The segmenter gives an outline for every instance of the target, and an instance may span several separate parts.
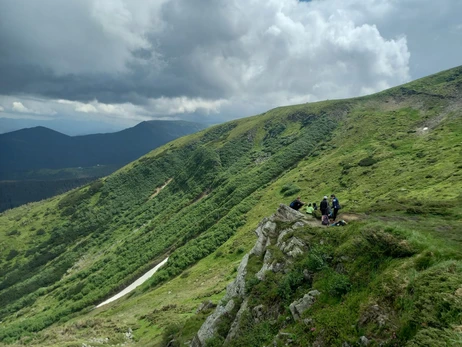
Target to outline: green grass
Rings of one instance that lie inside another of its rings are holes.
[[[255,243],[254,230],[261,218],[273,214],[280,202],[288,204],[299,194],[303,201],[319,203],[323,195],[334,193],[339,197],[343,213],[356,213],[366,218],[325,236],[332,241],[327,251],[335,257],[356,255],[359,247],[367,255],[347,265],[348,278],[318,264],[319,274],[312,285],[332,294],[322,300],[326,313],[319,313],[320,328],[308,333],[313,338],[333,338],[319,334],[322,329],[342,338],[350,339],[353,330],[344,323],[354,319],[351,310],[367,310],[369,303],[391,295],[397,339],[418,341],[435,333],[431,325],[424,334],[415,318],[425,308],[401,307],[400,302],[416,301],[415,294],[401,292],[412,281],[424,281],[424,273],[450,261],[458,269],[460,258],[460,235],[461,161],[462,125],[459,104],[460,97],[461,67],[437,75],[367,97],[277,108],[260,115],[213,127],[163,146],[98,182],[43,202],[30,204],[0,214],[0,318],[0,336],[4,342],[54,346],[88,343],[104,335],[120,339],[130,326],[138,346],[161,345],[166,328],[175,330],[181,344],[190,340],[206,316],[195,316],[195,310],[202,301],[209,299],[216,303],[223,295],[225,286],[233,279],[240,259]],[[135,293],[95,311],[92,307],[129,283],[167,255],[171,255],[168,265]],[[264,298],[285,293],[284,305],[300,293],[293,287],[298,277],[296,271],[291,278],[274,278],[273,292],[263,284],[254,284]],[[255,338],[262,343],[270,342],[277,325],[255,327]],[[380,334],[366,324],[354,332]],[[456,333],[444,329],[446,341],[458,340]],[[152,199],[153,192],[173,178],[171,182]],[[297,336],[306,330],[295,325],[291,328]],[[325,237],[321,232],[314,231],[307,238]],[[450,310],[445,322],[457,322]],[[326,312],[338,312],[334,320],[330,321]],[[316,269],[316,258],[306,265]],[[442,273],[449,273],[451,266],[441,267]],[[84,322],[95,319],[96,327]],[[436,285],[435,290],[445,292],[445,288]]]

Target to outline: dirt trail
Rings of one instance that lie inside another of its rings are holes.
[[[164,189],[173,179],[174,178],[170,178],[165,184],[160,187],[156,188],[156,189],[152,195],[151,195],[149,199],[151,199],[158,195],[162,189]]]
[[[362,214],[346,213],[339,213],[337,217],[336,221],[345,220],[347,223],[353,221],[361,220],[366,218],[366,215]],[[325,227],[325,226],[321,224],[321,220],[315,219],[311,219],[307,220],[308,224],[313,227]]]

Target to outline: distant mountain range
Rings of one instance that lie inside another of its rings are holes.
[[[11,132],[27,128],[42,126],[71,136],[75,136],[99,133],[110,133],[124,130],[130,126],[117,123],[107,123],[96,120],[92,121],[86,121],[71,119],[67,117],[58,117],[54,119],[45,120],[41,119],[19,119],[3,117],[3,113],[0,113],[0,134]]]
[[[22,205],[29,202],[41,200],[64,192],[79,186],[99,177],[105,176],[154,149],[177,138],[202,130],[207,125],[183,121],[147,121],[119,132],[78,136],[69,136],[42,126],[18,130],[0,135],[0,211]]]
[[[138,158],[151,150],[172,140],[185,135],[193,133],[205,128],[203,124],[181,121],[146,121],[135,126],[115,133],[98,134],[79,136],[68,136],[58,132],[41,126],[32,128],[24,129],[0,135],[0,179],[4,178],[13,172],[46,169],[58,169],[76,167],[86,167],[98,165],[110,165],[121,166]]]

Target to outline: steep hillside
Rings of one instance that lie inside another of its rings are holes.
[[[274,213],[280,202],[288,203],[298,194],[306,201],[317,202],[326,194],[335,193],[341,199],[343,217],[350,222],[337,237],[333,229],[326,237],[325,265],[312,281],[275,277],[275,283],[289,283],[284,292],[269,284],[251,280],[248,291],[260,290],[259,299],[251,303],[258,306],[274,299],[282,312],[307,291],[332,286],[335,295],[320,300],[325,316],[313,315],[317,335],[305,341],[330,341],[355,341],[364,334],[385,341],[373,325],[349,329],[360,317],[349,311],[364,310],[374,301],[381,307],[385,299],[394,318],[388,331],[402,344],[428,334],[453,340],[458,337],[456,327],[462,326],[458,296],[444,303],[430,298],[423,304],[414,294],[439,271],[446,275],[448,286],[430,286],[443,297],[459,290],[458,277],[450,278],[460,267],[460,211],[458,207],[461,197],[462,71],[460,67],[367,97],[277,108],[261,115],[230,122],[172,142],[154,151],[105,178],[61,196],[5,212],[0,217],[0,321],[0,341],[44,346],[129,344],[142,346],[182,344],[193,339],[211,309],[195,312],[201,301],[210,300],[215,303],[224,296],[226,284],[235,277],[238,263],[255,242],[254,230],[261,219]],[[133,294],[96,310],[95,306],[169,255],[168,263]],[[265,326],[249,324],[247,334],[258,337],[257,345],[269,344],[284,327],[270,322]],[[381,236],[386,244],[390,240],[411,244],[413,250],[403,255],[360,245]],[[288,333],[302,335],[308,332],[288,318]],[[231,322],[225,322],[214,343],[222,343]],[[352,257],[342,270],[335,267],[338,256]],[[441,306],[447,308],[443,324],[435,325]],[[312,233],[322,236],[325,231],[314,225]],[[416,317],[425,317],[425,309],[430,319],[419,321]],[[380,280],[385,273],[388,280]]]
[[[20,130],[0,135],[0,211],[19,206],[28,202],[37,201],[65,192],[97,178],[108,175],[117,169],[147,153],[157,147],[179,137],[198,131],[206,127],[197,123],[178,121],[150,121],[141,123],[134,127],[114,133],[87,135],[71,137],[44,127],[38,127]]]

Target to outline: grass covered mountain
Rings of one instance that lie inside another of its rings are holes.
[[[286,264],[284,271],[269,271],[263,280],[254,276],[264,263],[263,254],[249,256],[245,277],[246,308],[241,313],[242,320],[235,339],[227,339],[238,312],[231,310],[220,319],[208,345],[254,346],[286,343],[281,336],[300,346],[354,346],[363,335],[373,344],[393,346],[460,345],[462,338],[462,247],[460,201],[462,197],[462,66],[367,97],[275,108],[263,114],[219,125],[166,144],[108,176],[61,196],[4,212],[0,216],[0,344],[46,346],[118,345],[149,346],[164,345],[179,346],[192,341],[212,309],[196,310],[207,299],[216,304],[224,297],[226,286],[235,279],[242,257],[255,245],[255,230],[262,219],[274,213],[281,202],[288,203],[299,194],[304,201],[319,202],[322,196],[335,193],[342,204],[341,215],[350,222],[343,228],[324,228],[315,223],[295,230],[287,237],[297,236],[305,244],[303,254],[291,258],[271,247],[275,261]],[[95,307],[168,256],[168,263],[132,294],[99,309]],[[321,293],[312,307],[298,321],[291,318],[289,306],[314,289]],[[278,231],[292,226],[278,221]],[[261,309],[264,319],[253,315]]]
[[[21,205],[28,202],[41,200],[64,192],[87,183],[96,178],[108,175],[117,169],[147,153],[157,147],[179,137],[199,131],[205,127],[201,124],[182,121],[145,121],[133,127],[114,133],[99,134],[76,136],[68,136],[53,130],[43,127],[28,128],[0,135],[0,211]]]

